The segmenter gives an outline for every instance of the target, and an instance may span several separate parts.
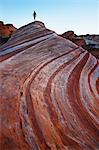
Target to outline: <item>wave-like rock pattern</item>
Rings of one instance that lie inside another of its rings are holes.
[[[60,37],[55,33],[45,28],[44,24],[39,22],[35,22],[21,28],[15,33],[7,43],[0,48],[0,81],[1,83],[0,92],[0,144],[1,150],[98,150],[99,148],[99,88],[98,90],[99,82],[99,71],[98,60],[93,56],[80,47],[67,40]]]

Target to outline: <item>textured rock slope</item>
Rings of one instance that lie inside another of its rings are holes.
[[[0,146],[1,150],[70,150],[99,150],[99,109],[98,84],[99,86],[98,77],[98,73],[99,69],[98,64],[98,60],[88,52],[74,44],[70,41],[58,36],[56,33],[45,28],[44,24],[40,22],[35,22],[21,28],[17,31],[5,45],[0,48],[0,62],[1,60],[0,69],[0,121]]]

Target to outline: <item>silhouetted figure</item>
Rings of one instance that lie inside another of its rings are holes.
[[[35,22],[36,16],[36,12],[34,10],[33,14],[34,20]]]

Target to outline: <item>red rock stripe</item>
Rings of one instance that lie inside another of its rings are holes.
[[[57,71],[53,73],[53,75],[49,78],[46,88],[44,92],[44,98],[46,102],[46,103],[48,106],[48,111],[50,115],[50,117],[52,121],[52,122],[54,125],[57,132],[61,138],[63,143],[65,144],[63,145],[73,145],[74,148],[78,148],[79,149],[80,147],[78,143],[67,136],[63,131],[64,131],[58,121],[58,118],[57,113],[53,104],[53,102],[50,95],[51,91],[51,87],[52,81],[58,73],[59,72],[62,70],[72,62],[78,58],[81,54],[79,54],[70,61],[65,63],[61,66],[59,67]],[[58,106],[61,112],[61,114],[63,114],[61,110],[63,108],[61,107],[60,109],[60,106]]]
[[[29,42],[42,37],[53,34],[52,32],[49,32],[45,34],[41,34],[40,30],[39,33],[40,31],[40,36],[38,33],[38,37],[36,34],[37,37],[36,38],[34,34],[33,33],[30,37],[30,34],[28,37],[24,36],[26,37],[22,39],[21,40],[19,36],[17,40],[16,39],[11,41],[9,41],[8,46],[6,42],[5,46],[1,46],[0,51],[4,51],[9,48],[11,48],[24,43],[27,42]],[[37,35],[37,32],[36,33]],[[10,43],[12,44],[9,44]],[[9,47],[9,45],[10,45],[10,46]],[[3,49],[3,47],[4,47],[4,48]]]
[[[91,141],[93,144],[93,148],[94,146],[97,147],[98,143],[97,144],[98,140],[97,142],[99,136],[99,132],[97,128],[94,125],[88,113],[82,104],[80,98],[81,100],[80,96],[79,89],[79,80],[81,72],[83,68],[86,63],[89,56],[88,55],[90,54],[87,54],[83,60],[83,61],[80,62],[73,71],[70,76],[68,80],[67,89],[69,97],[69,101],[71,104],[73,110],[76,115],[77,116],[84,127],[84,129],[87,129],[88,126],[88,130],[86,136],[88,138],[87,140],[89,140],[90,134],[93,138],[91,139],[94,139],[94,136],[96,140],[94,143],[94,140],[92,140]],[[76,74],[77,72],[77,76]],[[78,90],[76,90],[77,88]],[[85,141],[87,142],[89,141]]]
[[[18,49],[12,52],[6,54],[2,56],[0,56],[0,62],[1,62],[19,53],[23,51],[27,50],[32,47],[41,42],[41,43],[45,41],[48,39],[47,37],[46,40],[45,39],[41,41],[28,45]],[[5,51],[6,51],[6,50],[5,49]]]
[[[30,102],[31,98],[30,99],[29,89],[30,85],[32,81],[36,76],[36,74],[38,74],[41,69],[45,67],[43,66],[45,66],[51,62],[67,54],[68,53],[72,52],[73,50],[74,52],[74,49],[69,52],[65,52],[67,53],[61,55],[56,58],[52,59],[41,67],[35,74],[33,77],[33,78],[29,84],[27,88],[29,88],[27,90],[29,91],[26,91],[27,95],[26,93],[27,101],[27,103],[29,115],[29,118],[31,118],[33,127],[35,129],[34,133],[35,131],[35,134],[37,134],[40,140],[41,139],[43,140],[39,141],[39,145],[41,145],[41,147],[46,148],[47,144],[46,146],[46,142],[44,145],[43,137],[41,131],[40,132],[39,127],[36,126],[38,126],[36,122],[36,119],[34,115],[35,115],[35,112],[33,111],[34,109],[32,107],[32,103]]]

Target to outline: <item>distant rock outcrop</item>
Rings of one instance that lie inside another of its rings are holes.
[[[64,33],[61,35],[61,36],[65,38],[70,40],[79,46],[84,46],[86,43],[84,39],[80,37],[77,36],[74,32],[75,31],[68,31]]]
[[[67,39],[68,39],[72,40],[76,35],[75,36],[74,31],[68,31],[64,33],[63,32],[62,37],[63,37]]]
[[[59,36],[61,36],[65,38],[70,40],[79,46],[80,46],[92,53],[96,58],[99,58],[99,35],[92,35],[86,34],[88,35],[82,35],[78,36],[73,32],[75,31],[68,31],[66,32]]]
[[[0,46],[8,41],[8,40],[11,36],[13,32],[14,33],[17,29],[11,24],[4,24],[1,20],[0,23]]]
[[[99,150],[99,98],[98,91],[99,93],[98,85],[99,87],[98,72],[99,70],[98,61],[95,57],[74,43],[59,36],[56,33],[45,28],[44,24],[40,22],[34,22],[36,23],[31,23],[17,30],[11,37],[8,42],[1,46],[0,51],[0,120],[0,146],[1,150]]]
[[[86,44],[82,47],[92,53],[95,57],[99,59],[99,35],[92,35],[86,34],[88,35],[81,35],[81,37],[85,40]]]

